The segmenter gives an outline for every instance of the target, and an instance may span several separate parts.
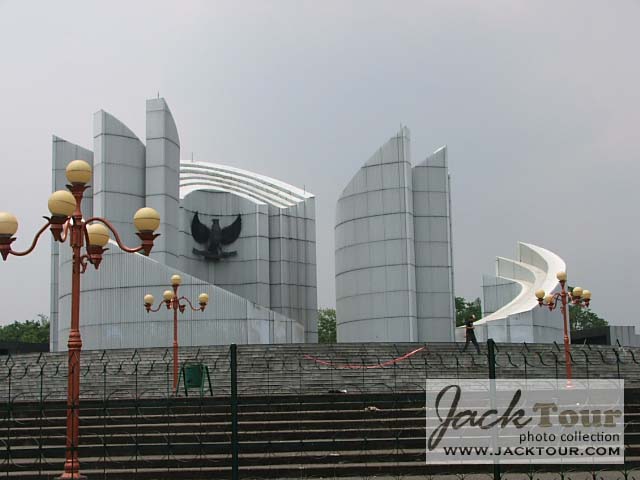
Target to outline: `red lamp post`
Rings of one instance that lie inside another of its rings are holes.
[[[178,340],[178,311],[183,314],[187,305],[194,311],[204,311],[209,301],[209,296],[205,293],[201,293],[198,298],[199,303],[199,307],[194,307],[190,300],[184,296],[179,297],[178,293],[182,280],[178,274],[171,277],[172,290],[167,290],[163,292],[163,301],[155,308],[152,307],[154,300],[154,296],[150,294],[144,295],[144,304],[147,312],[158,312],[164,304],[166,308],[173,310],[173,389],[177,389],[179,367],[178,366],[179,351]]]
[[[115,241],[122,250],[129,253],[141,253],[148,256],[158,235],[154,233],[160,225],[159,213],[150,208],[143,208],[137,211],[133,220],[142,244],[135,248],[129,248],[123,244],[116,230],[108,220],[95,216],[84,221],[81,206],[83,195],[93,174],[90,165],[82,160],[76,160],[69,163],[66,169],[66,177],[69,182],[68,191],[60,190],[53,193],[49,199],[48,206],[52,216],[37,233],[30,247],[24,251],[14,251],[10,245],[16,240],[13,236],[18,228],[18,222],[14,215],[0,211],[0,254],[5,261],[9,255],[24,256],[32,252],[44,231],[49,228],[55,241],[63,243],[68,239],[72,250],[72,290],[70,331],[68,342],[68,384],[66,438],[66,456],[63,473],[59,478],[63,480],[72,479],[86,479],[86,476],[80,474],[78,450],[79,444],[79,412],[80,358],[82,343],[79,327],[80,307],[80,275],[86,271],[89,263],[98,269],[110,237],[109,232],[113,233]],[[82,253],[83,245],[86,253]]]
[[[591,293],[589,290],[584,290],[580,287],[574,287],[572,291],[568,292],[566,288],[567,276],[566,272],[560,272],[556,275],[561,287],[561,291],[553,294],[545,294],[545,291],[541,289],[535,292],[540,307],[547,307],[551,312],[560,304],[564,325],[564,345],[567,383],[570,387],[572,376],[571,351],[571,346],[569,336],[570,327],[569,325],[568,304],[590,307]]]

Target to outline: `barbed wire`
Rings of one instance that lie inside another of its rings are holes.
[[[484,348],[481,354],[462,352],[460,344],[337,344],[237,346],[238,442],[240,478],[450,478],[475,480],[495,478],[487,466],[477,465],[451,467],[425,463],[424,393],[428,378],[487,378],[490,360]],[[180,362],[207,365],[214,391],[174,391],[171,349],[83,352],[80,363],[81,393],[81,423],[80,462],[83,470],[92,478],[229,478],[234,459],[231,441],[231,364],[228,346],[182,348]],[[68,362],[64,353],[0,356],[0,477],[49,478],[60,473],[64,457]],[[571,467],[527,466],[500,474],[502,479],[640,480],[640,441],[636,441],[638,424],[635,418],[640,411],[638,349],[595,346],[574,346],[571,358],[575,378],[623,378],[627,384],[628,429],[627,464]],[[565,358],[558,345],[499,344],[494,360],[497,378],[563,378]]]

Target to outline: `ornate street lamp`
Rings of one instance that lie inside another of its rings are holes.
[[[157,307],[153,309],[154,297],[150,294],[144,295],[144,304],[147,312],[158,312],[164,304],[167,309],[173,309],[173,389],[176,390],[178,379],[178,358],[179,353],[178,340],[178,311],[183,314],[187,305],[194,311],[204,311],[209,301],[209,296],[205,293],[201,293],[198,298],[199,307],[194,307],[190,300],[184,296],[179,297],[178,293],[182,280],[178,274],[171,277],[172,290],[167,290],[163,292],[163,301],[159,303]]]
[[[72,250],[72,281],[71,320],[68,344],[68,388],[66,434],[66,456],[63,473],[59,478],[63,480],[70,479],[87,479],[80,472],[78,455],[79,441],[79,401],[81,338],[79,327],[80,307],[80,275],[85,272],[90,263],[98,270],[111,232],[120,248],[127,253],[141,253],[148,256],[153,246],[154,240],[159,234],[154,233],[160,225],[159,213],[150,208],[141,208],[135,213],[133,221],[142,244],[135,248],[129,248],[123,244],[114,226],[104,218],[94,217],[84,220],[81,205],[84,193],[92,176],[91,166],[83,160],[74,160],[66,166],[66,177],[69,182],[68,189],[54,192],[49,198],[48,207],[52,215],[37,233],[30,247],[24,251],[14,251],[11,246],[18,228],[18,222],[15,216],[5,212],[0,212],[0,254],[5,261],[9,255],[24,256],[32,252],[43,232],[49,227],[55,241],[63,243],[68,239]],[[82,253],[83,245],[86,253]]]
[[[541,289],[535,292],[540,307],[546,306],[552,312],[560,303],[564,326],[564,344],[565,354],[566,374],[569,387],[571,382],[572,376],[571,347],[569,337],[569,318],[567,306],[570,303],[577,306],[584,306],[589,307],[592,293],[588,290],[584,290],[580,287],[574,287],[571,293],[566,290],[567,275],[565,271],[557,273],[556,276],[561,286],[561,291],[554,294],[545,294],[545,291]]]

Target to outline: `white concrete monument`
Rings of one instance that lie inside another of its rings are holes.
[[[337,203],[335,233],[337,330],[338,342],[423,342],[452,341],[454,336],[455,314],[452,262],[450,191],[446,146],[441,148],[413,167],[411,162],[409,129],[403,128],[366,162],[344,189]]]
[[[475,331],[478,341],[485,341],[490,338],[497,342],[562,343],[564,338],[563,318],[559,307],[553,311],[540,307],[534,292],[541,289],[548,293],[555,293],[561,288],[556,276],[557,272],[566,271],[565,262],[557,255],[543,248],[530,244],[518,243],[518,261],[501,257],[496,258],[496,276],[484,275],[483,280],[483,317],[475,323]],[[456,328],[456,339],[464,342],[465,334],[464,326]]]
[[[85,272],[81,294],[81,331],[85,349],[169,346],[172,340],[171,312],[166,309],[152,315],[145,312],[142,299],[145,293],[153,293],[159,298],[174,273],[183,276],[182,291],[188,298],[196,298],[201,291],[209,294],[211,305],[203,312],[186,313],[179,320],[180,345],[202,345],[236,343],[284,343],[317,341],[316,253],[315,248],[315,197],[308,192],[269,177],[220,164],[180,161],[180,142],[176,125],[165,99],[147,100],[145,144],[120,121],[103,110],[94,115],[94,151],[77,146],[58,137],[53,138],[53,190],[64,189],[66,164],[75,159],[85,160],[93,166],[93,178],[83,204],[85,215],[101,215],[114,223],[126,244],[138,245],[131,220],[135,211],[144,206],[154,207],[161,215],[160,237],[156,241],[150,257],[123,254],[117,247],[107,251],[100,270]],[[66,350],[70,313],[70,251],[53,242],[51,277],[51,350]]]

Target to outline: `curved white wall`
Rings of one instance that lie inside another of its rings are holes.
[[[94,162],[92,191],[94,215],[109,219],[119,231],[123,240],[130,245],[140,243],[132,223],[133,216],[137,210],[145,206],[146,202],[145,194],[146,170],[145,146],[127,126],[109,113],[102,110],[94,114]]]
[[[336,210],[335,239],[337,330],[339,342],[377,341],[394,342],[428,341],[451,341],[454,326],[449,184],[445,148],[441,149],[413,168],[411,164],[409,129],[404,128],[379,149],[362,167],[345,188],[338,200]]]
[[[160,235],[155,242],[151,257],[166,265],[177,266],[179,253],[178,246],[178,228],[174,219],[178,216],[179,200],[180,142],[176,125],[170,110],[164,98],[148,99],[146,105],[146,142],[145,195],[146,205],[155,209],[160,213],[161,223],[158,231]]]

